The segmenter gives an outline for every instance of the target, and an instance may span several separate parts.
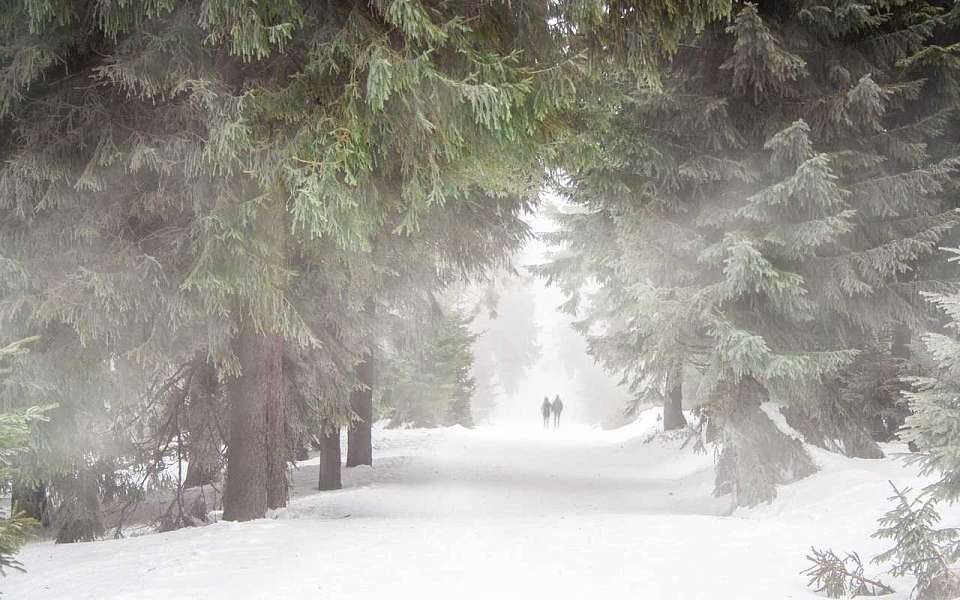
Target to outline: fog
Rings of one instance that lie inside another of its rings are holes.
[[[560,396],[564,404],[563,422],[614,427],[624,423],[623,411],[630,397],[628,392],[618,385],[619,378],[603,370],[588,353],[586,340],[570,326],[576,318],[560,310],[563,299],[562,291],[530,273],[529,266],[544,263],[551,250],[542,235],[557,228],[555,222],[548,216],[552,210],[563,210],[562,200],[547,194],[538,211],[527,219],[534,236],[515,259],[516,275],[499,280],[496,285],[498,293],[494,316],[481,312],[474,321],[473,329],[480,336],[475,345],[475,376],[479,382],[477,404],[493,404],[485,421],[496,427],[539,426],[539,406],[544,396]]]

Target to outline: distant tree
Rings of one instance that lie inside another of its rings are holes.
[[[385,370],[382,383],[384,408],[389,411],[392,424],[398,426],[409,424],[418,427],[431,427],[454,425],[472,426],[471,401],[477,384],[470,374],[473,361],[472,347],[476,337],[469,329],[470,320],[457,308],[443,310],[435,315],[422,325],[419,333],[396,344],[384,362]]]
[[[474,346],[475,357],[473,375],[477,382],[474,406],[475,421],[483,421],[491,413],[498,400],[515,394],[531,369],[542,356],[539,343],[540,329],[535,317],[536,303],[535,291],[528,276],[514,276],[490,282],[482,302],[477,308],[472,328],[477,332],[477,340]]]

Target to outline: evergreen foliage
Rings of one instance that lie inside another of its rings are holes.
[[[894,590],[880,581],[867,578],[864,574],[864,567],[860,556],[856,553],[849,553],[842,559],[831,550],[819,550],[811,547],[811,554],[806,558],[814,564],[802,572],[810,578],[807,585],[819,593],[825,592],[828,598],[838,598],[864,596],[879,596],[895,592]]]
[[[901,437],[913,445],[919,451],[910,457],[911,462],[920,463],[922,473],[941,477],[930,489],[934,497],[954,501],[960,498],[960,403],[960,345],[955,338],[960,322],[960,297],[956,292],[945,294],[930,294],[929,298],[941,311],[946,318],[945,329],[942,333],[927,332],[921,339],[927,357],[925,375],[907,376],[906,381],[912,388],[903,392],[910,409]],[[954,255],[948,260],[955,263],[960,257],[960,249],[948,249]]]
[[[0,258],[0,321],[14,333],[44,335],[36,367],[18,372],[8,397],[61,404],[46,437],[57,441],[35,466],[48,480],[77,481],[96,464],[121,464],[136,454],[127,428],[120,437],[105,435],[127,411],[170,415],[183,403],[166,390],[163,411],[136,409],[153,401],[132,383],[169,380],[199,353],[215,363],[219,380],[228,383],[242,374],[234,342],[246,327],[256,336],[281,336],[293,356],[312,352],[319,365],[313,387],[326,386],[323,394],[306,393],[342,416],[341,392],[351,388],[352,367],[374,347],[373,325],[363,311],[370,300],[390,304],[389,279],[409,284],[412,278],[372,255],[374,241],[388,253],[440,213],[451,243],[423,268],[440,265],[442,273],[473,268],[500,254],[495,228],[511,224],[533,197],[541,179],[539,148],[551,138],[549,117],[569,102],[573,61],[550,69],[550,44],[526,54],[518,44],[552,40],[540,2],[500,6],[396,0],[388,2],[230,4],[177,2],[139,4],[14,2],[3,6],[0,23],[7,46],[0,60],[3,142],[0,146]],[[167,450],[181,446],[162,443],[170,428],[150,431]],[[280,449],[270,449],[270,461],[282,460]]]
[[[952,278],[929,260],[957,222],[955,153],[958,13],[932,1],[740,3],[726,28],[718,21],[735,7],[730,0],[502,2],[403,0],[235,3],[224,0],[128,2],[13,0],[0,8],[0,327],[8,336],[39,336],[31,360],[14,364],[0,393],[9,434],[0,439],[13,452],[35,405],[54,405],[37,451],[17,456],[17,485],[38,486],[57,508],[61,542],[102,536],[101,504],[136,502],[147,483],[170,486],[167,465],[203,465],[192,483],[216,483],[225,461],[252,501],[226,518],[255,518],[286,501],[284,466],[310,440],[359,422],[350,396],[374,391],[399,424],[472,424],[471,320],[457,309],[435,314],[436,296],[455,282],[485,280],[529,238],[522,216],[534,207],[547,165],[568,204],[554,259],[539,272],[563,287],[591,353],[640,397],[678,395],[685,372],[695,368],[698,387],[684,390],[723,428],[716,489],[746,506],[772,498],[776,487],[815,470],[801,443],[781,433],[759,406],[770,399],[787,404],[783,413],[812,443],[860,457],[879,455],[869,436],[890,438],[904,414],[890,382],[905,365],[887,346],[895,330],[924,331],[931,321],[923,292],[953,311]],[[928,334],[926,350],[943,365],[942,377],[912,380],[908,439],[925,449],[923,467],[947,474],[937,493],[952,499],[959,443],[953,443],[953,338]],[[512,346],[521,367],[538,355],[529,335]],[[270,389],[252,389],[253,366],[270,375]],[[499,381],[509,391],[523,370],[517,367]],[[23,531],[12,526],[8,539],[12,551]],[[172,482],[180,494],[190,473]]]
[[[915,368],[917,360],[898,357],[890,353],[886,344],[867,344],[841,377],[839,405],[849,413],[848,418],[867,425],[872,438],[881,442],[889,442],[901,435],[900,430],[909,412],[907,404],[902,396],[903,384],[901,378]],[[843,431],[857,431],[851,427],[842,427]]]
[[[846,0],[838,2],[742,3],[729,27],[714,26],[683,44],[671,60],[661,61],[661,89],[631,86],[628,78],[599,100],[582,104],[584,127],[564,154],[556,187],[570,205],[554,237],[558,252],[540,272],[564,289],[595,357],[613,370],[638,394],[651,387],[665,395],[689,364],[701,371],[697,390],[687,390],[693,404],[705,404],[724,432],[722,442],[732,480],[718,479],[718,490],[734,491],[740,504],[772,499],[775,486],[814,469],[802,448],[787,452],[792,443],[769,429],[757,406],[770,399],[793,407],[839,448],[852,455],[878,456],[860,407],[841,404],[845,374],[861,352],[900,325],[921,332],[930,322],[921,291],[946,291],[952,283],[939,276],[933,254],[960,218],[953,205],[958,163],[947,135],[955,126],[952,111],[956,66],[938,44],[954,32],[934,2],[860,4]],[[771,442],[780,447],[759,475],[754,466],[733,464],[760,452],[756,444]],[[838,423],[855,431],[829,430],[840,410],[850,417]]]
[[[381,401],[390,416],[391,423],[396,426],[432,427],[453,425],[472,426],[471,402],[476,386],[475,379],[470,375],[473,362],[472,346],[477,336],[469,330],[470,319],[455,308],[433,316],[412,339],[402,341],[393,347],[389,356],[385,357]]]
[[[35,407],[10,412],[3,410],[0,414],[0,490],[7,490],[18,477],[17,457],[31,449],[31,432],[36,424],[46,419],[45,413],[50,407]],[[6,575],[6,569],[23,570],[21,565],[15,558],[18,549],[28,540],[37,521],[23,514],[17,506],[13,506],[11,513],[0,518],[0,576]],[[13,363],[26,352],[25,345],[37,340],[28,338],[0,347],[0,383],[3,383],[12,368]]]
[[[912,594],[920,600],[948,600],[956,597],[960,590],[960,578],[951,566],[960,558],[960,531],[954,528],[936,529],[941,517],[935,507],[937,499],[931,496],[925,498],[921,495],[909,500],[910,489],[899,490],[891,483],[895,495],[889,499],[897,505],[880,519],[880,527],[873,537],[894,541],[894,546],[874,559],[876,563],[892,562],[890,572],[892,576],[912,575],[917,580]]]
[[[960,576],[953,565],[960,559],[960,530],[953,528],[937,528],[941,518],[937,508],[939,498],[927,491],[911,499],[910,488],[900,490],[891,482],[895,494],[889,499],[896,504],[879,521],[880,526],[872,537],[892,541],[894,546],[874,557],[872,562],[876,564],[890,563],[888,573],[894,577],[911,576],[916,581],[910,596],[919,600],[952,600],[960,591]],[[814,550],[806,558],[814,564],[802,572],[810,577],[808,586],[833,598],[891,594],[893,589],[879,581],[865,577],[863,564],[858,554],[852,553],[842,560],[831,550]]]

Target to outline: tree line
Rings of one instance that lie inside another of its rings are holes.
[[[808,443],[857,457],[880,457],[879,445],[903,432],[930,467],[951,482],[955,441],[936,424],[954,409],[942,387],[949,385],[955,336],[949,321],[959,278],[939,248],[957,245],[958,10],[951,2],[820,0],[742,2],[665,0],[450,1],[392,0],[308,2],[17,0],[0,7],[0,330],[3,344],[31,340],[3,357],[2,407],[17,434],[0,437],[18,505],[40,519],[55,518],[62,542],[103,535],[97,516],[105,502],[123,509],[150,485],[170,484],[169,464],[188,462],[176,486],[223,481],[224,519],[251,520],[287,503],[287,464],[312,446],[327,449],[319,488],[339,485],[341,429],[347,429],[347,465],[370,464],[376,403],[399,424],[470,424],[470,310],[451,301],[450,286],[492,278],[531,235],[524,220],[548,188],[565,200],[551,258],[537,273],[562,288],[592,355],[642,400],[664,402],[666,428],[698,428],[721,448],[715,488],[743,507],[774,498],[776,487],[816,470],[803,446],[773,426],[768,399]],[[683,406],[696,407],[699,423],[686,423]],[[190,521],[179,504],[172,525]]]

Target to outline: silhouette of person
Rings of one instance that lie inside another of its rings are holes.
[[[559,427],[560,417],[564,406],[558,394],[554,400],[551,405],[551,409],[553,416],[554,426],[557,430]]]
[[[550,422],[550,418],[552,407],[549,399],[546,395],[541,406],[541,411],[543,419],[543,425],[545,429],[549,428]]]

